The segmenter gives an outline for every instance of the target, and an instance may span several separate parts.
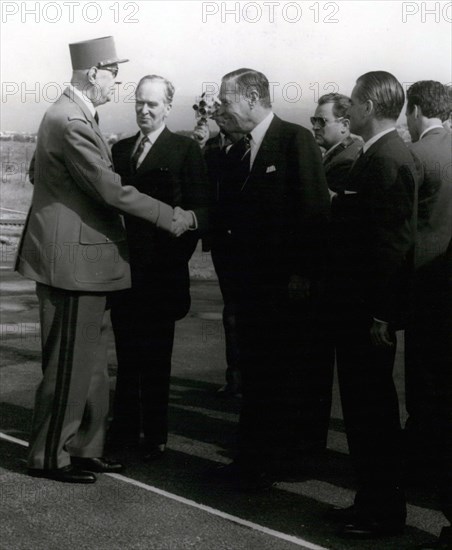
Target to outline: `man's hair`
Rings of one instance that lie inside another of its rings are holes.
[[[318,107],[325,104],[332,103],[333,107],[332,111],[335,117],[340,118],[345,117],[349,108],[351,104],[351,99],[347,96],[337,93],[330,93],[321,96],[318,101]]]
[[[165,100],[166,104],[171,104],[174,96],[175,89],[172,83],[168,80],[161,76],[157,75],[147,75],[142,77],[138,83],[136,90],[136,94],[137,93],[141,85],[147,82],[160,82],[164,84],[165,94]]]
[[[246,97],[254,89],[258,92],[260,104],[266,108],[271,108],[271,102],[268,78],[262,73],[252,69],[246,68],[242,68],[225,75],[222,80],[226,82],[229,81],[235,81],[235,93],[239,93]]]
[[[449,91],[445,85],[437,81],[430,80],[428,81],[418,81],[411,85],[407,91],[407,110],[410,114],[416,105],[420,107],[424,116],[428,118],[438,118],[443,122],[449,118],[451,109],[452,99]]]
[[[405,95],[401,84],[392,74],[385,71],[372,71],[364,74],[357,79],[357,96],[360,101],[364,102],[370,100],[373,102],[375,116],[377,120],[386,119],[397,120],[404,105]]]

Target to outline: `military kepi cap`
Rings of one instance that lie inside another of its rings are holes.
[[[117,55],[113,36],[105,37],[69,44],[72,66],[73,70],[79,70],[88,69],[94,66],[101,67],[129,61],[128,59],[120,59]]]

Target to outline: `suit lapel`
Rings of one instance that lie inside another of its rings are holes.
[[[165,127],[161,134],[159,136],[138,168],[137,173],[146,172],[161,167],[170,151],[171,132]]]

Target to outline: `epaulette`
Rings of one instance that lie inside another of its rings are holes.
[[[75,115],[73,116],[68,116],[68,121],[76,121],[74,120],[80,121],[86,124],[88,124],[88,122],[86,118],[79,116]]]

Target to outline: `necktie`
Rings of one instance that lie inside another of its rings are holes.
[[[99,116],[97,110],[94,115],[94,118],[97,124],[99,124]]]
[[[133,173],[136,173],[138,167],[137,165],[140,157],[148,140],[147,136],[144,136],[140,142],[139,146],[138,147],[133,155],[131,160],[132,168]]]
[[[250,171],[250,152],[251,148],[250,144],[251,136],[247,135],[231,147],[227,155],[228,163],[230,163],[233,179],[238,186],[242,189],[244,184],[245,184]]]

